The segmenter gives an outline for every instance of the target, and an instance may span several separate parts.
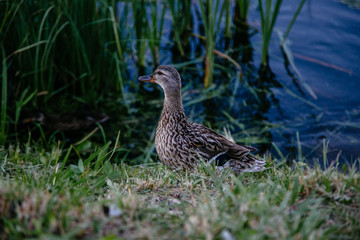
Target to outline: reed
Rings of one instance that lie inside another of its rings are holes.
[[[310,95],[316,100],[317,99],[317,95],[315,93],[312,89],[303,78],[300,72],[296,67],[294,59],[293,54],[290,48],[290,43],[286,41],[292,27],[296,20],[296,19],[300,12],[306,0],[302,0],[296,10],[289,24],[286,29],[284,34],[282,34],[279,30],[279,35],[281,43],[281,48],[284,58],[285,64],[291,67],[295,75],[291,73],[288,71],[290,76],[293,76],[293,79],[300,83],[302,86],[308,93]],[[295,76],[296,74],[296,78],[295,80]]]
[[[0,145],[4,145],[5,143],[7,134],[6,131],[7,121],[6,123],[7,117],[7,79],[7,66],[4,48],[2,46],[2,73],[1,78],[2,76],[2,82],[1,87],[2,85],[1,96],[1,110],[0,137]]]
[[[226,0],[225,2],[218,0],[200,0],[199,3],[200,10],[202,21],[204,28],[206,40],[205,52],[205,62],[204,85],[205,88],[209,87],[212,83],[213,79],[214,63],[214,52],[216,41],[220,27],[221,20],[225,10],[226,4]]]
[[[225,37],[229,38],[231,37],[231,33],[232,21],[231,22],[232,16],[231,12],[232,10],[232,1],[230,0],[224,0],[225,14],[225,34],[224,32]]]
[[[134,21],[135,35],[136,47],[137,65],[139,69],[139,75],[144,74],[146,57],[145,53],[146,53],[147,44],[146,39],[148,39],[149,29],[149,23],[148,23],[146,7],[145,0],[141,0],[137,1],[135,0],[133,1],[132,2],[132,10]]]
[[[149,38],[148,42],[152,56],[153,60],[153,63],[155,67],[159,65],[160,64],[159,55],[162,34],[163,32],[163,28],[165,17],[166,10],[166,6],[161,3],[162,2],[156,1],[152,1],[150,6],[151,14],[150,13],[151,20],[149,24]]]
[[[281,42],[281,46],[284,46],[284,44],[292,27],[296,20],[296,19],[300,12],[303,6],[306,1],[307,0],[302,0],[299,5],[290,22],[286,30],[284,36],[283,34],[283,38]]]
[[[259,3],[259,7],[261,19],[261,23],[262,43],[262,47],[261,64],[265,67],[268,63],[268,50],[274,26],[276,22],[282,2],[282,0],[275,0],[275,4],[272,4],[273,0],[266,0],[265,3],[265,9],[263,5],[263,0],[259,0],[258,3]]]
[[[172,21],[172,29],[174,37],[174,41],[176,46],[179,51],[181,56],[184,56],[185,52],[184,48],[189,44],[188,39],[189,32],[191,31],[192,25],[192,13],[191,9],[192,4],[192,0],[168,0],[167,2],[169,7]]]
[[[132,31],[128,30],[131,28],[131,20],[129,16],[131,13],[131,8],[130,4],[126,2],[122,2],[118,1],[115,5],[115,10],[109,5],[109,11],[111,15],[111,20],[113,28],[113,33],[115,37],[117,52],[113,52],[113,59],[112,63],[115,67],[116,71],[116,90],[119,90],[123,99],[125,99],[125,83],[127,67],[126,53],[127,49],[128,41],[131,37],[130,34]],[[115,11],[115,15],[113,14]]]
[[[94,99],[98,98],[97,93],[100,88],[120,90],[116,80],[116,69],[113,58],[113,52],[117,53],[123,66],[125,44],[123,38],[125,31],[120,31],[122,18],[117,20],[114,14],[116,6],[115,1],[91,1],[86,3],[77,1],[58,1],[53,2],[42,0],[25,4],[21,1],[14,1],[9,9],[13,9],[11,16],[2,29],[13,28],[15,31],[7,31],[3,30],[2,35],[7,57],[12,64],[12,68],[18,69],[19,75],[16,79],[15,85],[19,85],[22,91],[31,85],[32,90],[54,92],[61,86],[67,86],[66,92],[84,95],[93,95]],[[18,10],[14,11],[15,5]],[[24,85],[25,81],[29,84]],[[106,84],[103,83],[106,78]],[[22,4],[19,8],[18,4]]]
[[[22,93],[19,99],[17,100],[16,101],[15,118],[14,122],[16,131],[17,129],[17,125],[18,125],[21,113],[23,107],[28,104],[31,100],[33,100],[37,93],[37,91],[36,90],[29,94],[28,95],[29,89],[30,88],[26,88]]]
[[[124,26],[121,26],[122,21],[120,19],[119,24],[120,26],[118,27],[117,21],[115,17],[114,10],[110,5],[108,8],[110,14],[113,31],[114,34],[117,51],[118,58],[122,61],[124,60],[124,57],[122,48],[124,48],[121,45],[119,35],[119,29]],[[120,14],[124,14],[126,19],[126,17],[128,12],[126,11],[127,9],[126,7],[125,10]]]
[[[240,22],[245,23],[247,20],[249,10],[250,6],[250,0],[236,0],[235,5],[236,3],[236,8],[235,6],[236,12],[235,11],[236,20],[238,20]]]

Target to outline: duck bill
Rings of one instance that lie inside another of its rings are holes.
[[[143,76],[141,76],[137,79],[140,81],[145,82],[153,82],[151,83],[155,82],[152,77],[152,75],[147,75]]]
[[[31,118],[27,118],[23,120],[22,119],[22,123],[28,123],[33,122],[33,119]]]

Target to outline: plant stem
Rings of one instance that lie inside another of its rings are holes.
[[[296,19],[300,12],[306,0],[302,0],[298,7],[289,24],[287,28],[283,37],[283,39],[281,43],[281,46],[283,46],[293,25],[294,24]]]
[[[3,58],[2,64],[3,68],[2,69],[2,87],[1,106],[1,115],[0,134],[0,144],[3,145],[5,144],[6,138],[6,128],[7,108],[7,66],[5,52],[4,47],[2,47],[2,60]]]

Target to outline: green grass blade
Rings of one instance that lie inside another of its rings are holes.
[[[0,144],[3,145],[5,144],[6,140],[6,135],[7,137],[6,131],[7,123],[6,118],[7,120],[7,79],[7,66],[5,52],[4,47],[2,47],[2,87],[1,94],[2,92],[1,99],[1,115],[0,134]]]
[[[110,13],[111,21],[113,29],[113,33],[115,37],[115,41],[117,49],[117,52],[121,61],[123,61],[124,60],[122,48],[121,46],[119,37],[117,29],[117,25],[116,20],[114,15],[114,11],[112,7],[109,7],[108,10]]]
[[[39,59],[40,45],[38,45],[36,46],[35,55],[35,65],[34,67],[36,71],[34,82],[35,82],[35,89],[38,89],[39,85],[38,85],[40,77],[39,78],[39,73],[40,75],[41,71],[39,71]],[[54,6],[52,6],[48,8],[44,15],[40,24],[40,29],[39,27],[37,42],[40,42],[45,22],[48,17],[51,10],[54,9]],[[46,41],[46,44],[48,44],[48,41]]]
[[[283,39],[281,43],[282,47],[283,46],[293,25],[303,6],[306,1],[307,0],[302,0],[297,9],[291,20],[291,21],[288,26],[283,37]]]
[[[298,154],[298,160],[299,162],[303,162],[303,157],[301,144],[298,130],[296,133],[297,144]]]

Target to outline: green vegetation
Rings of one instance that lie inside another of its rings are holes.
[[[250,1],[222,1],[218,0],[186,1],[150,1],[146,0],[138,1],[91,1],[87,3],[76,1],[49,1],[43,0],[26,2],[21,0],[11,1],[0,1],[1,30],[0,37],[2,63],[0,76],[2,84],[1,127],[0,137],[2,144],[17,141],[19,135],[24,135],[17,126],[30,111],[58,112],[60,103],[62,112],[77,110],[81,104],[86,103],[99,109],[105,99],[118,103],[127,111],[132,111],[132,103],[142,98],[138,93],[139,88],[135,82],[138,75],[150,71],[159,64],[170,63],[183,67],[198,67],[199,63],[204,62],[198,70],[203,77],[189,77],[194,84],[204,81],[205,87],[210,87],[214,82],[223,85],[231,82],[232,74],[220,74],[232,72],[235,65],[237,71],[241,70],[239,59],[230,57],[232,51],[222,51],[222,35],[231,38],[236,27],[231,21],[246,21],[250,6]],[[256,69],[241,75],[256,77]],[[231,65],[222,62],[223,58],[230,61]],[[191,48],[190,41],[198,45]],[[271,35],[271,31],[267,35],[267,43]],[[246,45],[233,47],[250,48]],[[123,112],[126,116],[130,112]]]
[[[359,205],[360,201],[360,174],[353,168],[343,168],[344,173],[338,170],[337,162],[322,171],[318,165],[312,168],[302,162],[294,164],[290,167],[286,163],[278,164],[268,155],[267,164],[268,169],[260,173],[244,173],[237,177],[226,171],[218,172],[208,165],[199,166],[197,171],[185,173],[172,171],[157,163],[131,167],[124,164],[113,164],[112,154],[116,149],[118,142],[113,146],[106,145],[93,151],[88,157],[72,155],[72,148],[64,149],[55,146],[49,151],[43,151],[35,146],[10,147],[6,152],[2,152],[0,187],[0,238],[5,239],[28,238],[42,238],[51,239],[57,236],[69,239],[116,239],[120,238],[133,239],[145,238],[150,239],[313,239],[355,239],[360,233]]]
[[[192,5],[192,0],[185,0],[181,1],[173,0],[168,0],[168,4],[172,22],[177,24],[172,24],[172,29],[174,36],[174,40],[177,49],[182,56],[184,56],[186,51],[183,49],[188,47],[189,43],[188,37],[191,32],[192,28],[192,17],[191,13]]]
[[[272,0],[266,0],[265,3],[265,7],[263,7],[263,0],[259,0],[259,5],[261,17],[261,28],[263,44],[262,48],[261,63],[263,65],[267,65],[268,61],[268,49],[272,34],[275,23],[279,13],[282,2],[282,0],[276,0],[274,4],[272,4]]]
[[[219,34],[219,29],[220,25],[224,12],[227,0],[222,5],[220,0],[212,1],[214,0],[201,0],[199,2],[201,15],[205,31],[206,48],[205,59],[204,85],[207,89],[212,83],[214,67],[214,52],[216,41],[216,39]]]
[[[274,4],[272,4],[272,0],[265,0],[265,7],[263,7],[263,0],[258,0],[259,4],[261,19],[261,26],[262,38],[263,42],[262,51],[261,64],[265,66],[268,64],[268,51],[269,45],[274,27],[282,4],[282,0],[276,0]],[[302,0],[299,5],[292,18],[286,30],[281,42],[281,46],[284,47],[284,44],[291,29],[306,0]]]
[[[1,115],[0,134],[0,143],[1,145],[5,144],[7,134],[6,133],[6,127],[7,107],[7,66],[5,61],[5,57],[4,50],[2,47],[2,57],[3,61],[2,64],[3,68],[2,73],[2,84],[1,103]]]
[[[238,17],[239,21],[244,22],[246,22],[248,15],[250,7],[251,0],[236,0],[236,4],[238,5]]]
[[[152,37],[149,41],[149,46],[152,54],[153,60],[154,65],[156,66],[160,65],[160,58],[159,60],[160,52],[159,54],[160,48],[161,39],[163,32],[163,28],[165,17],[166,10],[166,6],[162,5],[161,2],[157,1],[153,1],[152,3],[151,1],[151,24],[149,28],[150,30],[150,34]],[[160,16],[159,20],[158,16]]]

